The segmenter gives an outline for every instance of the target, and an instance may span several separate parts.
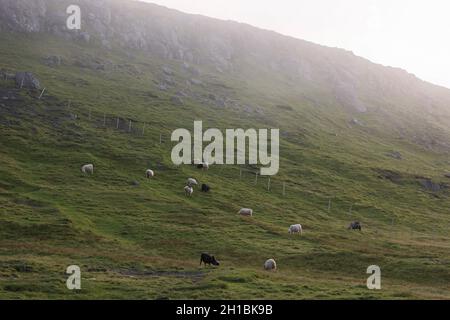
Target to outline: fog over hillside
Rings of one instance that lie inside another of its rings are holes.
[[[422,81],[406,71],[376,64],[345,50],[323,46],[240,23],[187,14],[153,4],[122,0],[0,0],[0,298],[12,299],[448,299],[450,207],[450,90]],[[279,169],[274,176],[260,175],[261,163],[227,164],[174,163],[172,153],[177,140],[171,138],[176,129],[192,132],[195,121],[202,121],[204,129],[279,130]],[[382,269],[382,290],[373,290],[366,287],[367,267],[375,265]],[[66,267],[79,266],[82,273],[82,290],[66,288]],[[81,30],[67,29],[68,6],[75,4],[81,8]],[[199,258],[215,263],[199,266]],[[264,270],[267,261],[272,271]]]
[[[109,49],[116,47],[141,50],[150,56],[194,66],[208,67],[211,73],[225,73],[243,81],[252,89],[254,79],[265,77],[276,86],[283,86],[281,94],[296,95],[322,105],[338,105],[351,113],[363,113],[368,112],[393,114],[398,118],[393,125],[397,128],[403,126],[422,126],[424,121],[433,121],[427,124],[446,127],[450,121],[450,90],[429,84],[402,70],[378,65],[341,49],[329,48],[238,23],[213,19],[197,15],[190,15],[152,4],[130,1],[113,0],[89,1],[25,1],[1,0],[0,27],[5,31],[36,33],[46,33],[99,45]],[[66,29],[65,23],[66,17],[65,8],[72,3],[82,6],[82,30],[75,32]],[[448,141],[427,137],[423,131],[413,135],[415,140],[430,148],[434,145],[449,148]],[[417,122],[405,123],[402,112],[406,112]],[[330,96],[328,101],[319,101],[317,96]],[[430,120],[423,119],[424,112]]]

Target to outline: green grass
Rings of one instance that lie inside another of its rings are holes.
[[[160,299],[216,299],[382,299],[448,299],[450,278],[449,200],[447,190],[434,194],[422,189],[414,176],[420,175],[444,182],[443,174],[449,165],[448,154],[424,149],[410,141],[396,138],[392,123],[380,124],[379,115],[369,114],[361,116],[368,127],[348,127],[349,114],[335,106],[324,107],[331,98],[318,96],[319,108],[292,94],[283,82],[263,74],[249,82],[239,75],[219,74],[202,69],[205,86],[191,89],[201,95],[223,91],[240,101],[260,105],[264,115],[257,116],[230,109],[221,109],[187,98],[183,107],[170,104],[171,92],[159,92],[153,82],[161,73],[161,65],[169,63],[137,53],[131,60],[121,51],[106,52],[99,48],[40,35],[32,36],[1,34],[0,67],[10,71],[29,70],[38,76],[47,92],[41,100],[36,99],[40,92],[16,89],[12,81],[0,80],[0,90],[12,92],[18,99],[0,101],[0,281],[0,299]],[[260,177],[254,186],[254,170],[243,165],[243,178],[239,178],[239,166],[212,166],[208,172],[202,172],[190,166],[174,166],[169,158],[173,144],[169,141],[171,130],[181,127],[191,128],[195,119],[203,119],[204,127],[233,128],[279,127],[282,133],[280,171],[271,181],[272,191],[266,191],[267,178]],[[111,60],[114,65],[127,64],[126,70],[94,71],[73,66],[72,61],[83,53]],[[212,192],[204,195],[197,188],[192,198],[185,198],[183,190],[185,180],[192,175],[212,186]],[[66,290],[66,267],[73,264],[80,265],[82,273],[82,291]],[[382,291],[371,291],[366,288],[366,268],[372,264],[380,265],[382,274]],[[199,256],[204,250],[213,254],[222,262],[219,268],[199,267]],[[49,54],[61,54],[65,63],[53,69],[42,64],[42,57]],[[262,271],[262,265],[267,258],[275,258],[280,269],[273,273]],[[299,222],[305,227],[302,237],[287,234],[288,225]],[[396,183],[379,177],[379,170],[392,170],[402,178]],[[86,177],[80,173],[81,164],[95,163],[95,175]],[[181,66],[172,63],[177,83],[182,86],[186,79]],[[351,220],[361,220],[363,232],[350,232],[345,228]],[[239,207],[253,207],[255,214],[251,219],[237,216]],[[397,160],[384,156],[390,150],[401,151],[405,159]],[[154,179],[146,180],[143,173],[149,166],[157,172]],[[134,131],[128,134],[125,119],[132,119]],[[121,118],[121,129],[115,130],[116,116]],[[413,125],[417,119],[412,116],[404,122]],[[287,185],[286,196],[281,195],[283,181]],[[400,117],[401,111],[392,110],[392,118]],[[280,112],[276,105],[293,106]],[[103,114],[107,115],[107,125],[103,128]],[[78,120],[72,120],[69,114],[78,114]],[[147,125],[144,136],[141,131],[144,121]],[[139,70],[139,77],[127,70]],[[313,85],[304,91],[316,91]],[[158,142],[161,132],[165,142]],[[331,211],[326,210],[331,197]]]

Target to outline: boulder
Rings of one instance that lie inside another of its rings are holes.
[[[362,126],[363,124],[362,122],[355,118],[353,118],[350,120],[350,124],[353,125],[357,125]]]
[[[434,182],[430,179],[426,178],[422,178],[418,180],[420,181],[419,182],[423,188],[429,191],[436,192],[438,192],[442,190],[447,188],[447,185]]]
[[[44,64],[51,67],[56,67],[61,65],[62,61],[62,60],[61,56],[53,55],[49,55],[44,58]]]
[[[402,160],[402,154],[400,152],[396,151],[388,151],[390,152],[386,153],[386,156],[399,160]]]
[[[168,76],[169,76],[173,75],[173,71],[168,67],[167,66],[163,66],[162,69],[163,73]]]
[[[16,72],[15,77],[16,85],[21,88],[41,89],[40,88],[40,84],[38,79],[30,72]]]
[[[85,42],[88,43],[90,42],[91,37],[89,33],[85,32],[81,32],[79,36],[79,38],[80,40]]]

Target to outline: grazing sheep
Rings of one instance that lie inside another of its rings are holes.
[[[352,221],[348,227],[349,231],[350,229],[353,230],[360,230],[361,232],[362,228],[360,222],[356,221],[353,222]]]
[[[288,230],[289,234],[296,233],[300,234],[301,236],[302,232],[302,226],[299,224],[293,224],[295,225],[291,225]]]
[[[147,169],[146,172],[146,177],[149,178],[154,177],[154,171],[150,169]]]
[[[188,196],[192,196],[193,192],[193,188],[190,186],[186,186],[184,187],[185,193],[185,195]]]
[[[274,259],[268,259],[264,264],[264,269],[269,271],[276,270],[277,268],[277,267],[276,263]]]
[[[214,258],[216,257],[210,255],[206,253],[203,253],[201,254],[200,265],[202,264],[202,261],[206,267],[206,264],[211,265],[219,266],[220,265],[218,261]]]
[[[253,210],[248,208],[241,208],[238,213],[241,215],[246,216],[252,216],[253,212]]]
[[[201,187],[201,191],[204,192],[209,192],[210,190],[210,186],[206,184],[202,184]]]
[[[87,165],[83,165],[81,168],[82,173],[87,174],[87,173],[92,174],[94,173],[94,168],[93,164],[85,164]]]
[[[209,169],[209,165],[208,162],[203,162],[199,164],[198,163],[197,168],[205,170],[208,170]]]
[[[196,179],[192,178],[188,178],[187,181],[187,185],[190,186],[198,185],[198,183]]]

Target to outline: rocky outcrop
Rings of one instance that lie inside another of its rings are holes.
[[[51,55],[44,57],[43,61],[45,65],[52,67],[56,67],[61,65],[62,63],[62,57],[57,55]]]
[[[418,180],[421,186],[425,189],[432,192],[438,192],[442,190],[446,189],[449,187],[445,184],[437,183],[428,178],[419,178]]]
[[[302,102],[312,107],[330,107],[341,106],[352,127],[362,126],[366,130],[379,130],[388,120],[390,128],[401,128],[403,123],[414,129],[406,134],[409,141],[431,150],[450,150],[450,144],[441,131],[428,132],[429,127],[448,127],[450,116],[440,117],[441,113],[447,115],[450,95],[448,90],[433,86],[400,69],[381,66],[341,49],[326,47],[231,21],[223,21],[202,16],[185,14],[153,4],[129,0],[0,0],[0,31],[36,33],[43,32],[70,40],[107,49],[124,48],[130,58],[143,54],[157,58],[164,65],[155,84],[161,91],[178,90],[185,86],[192,91],[208,87],[211,77],[240,79],[235,85],[243,85],[246,90],[255,89],[259,81],[251,81],[260,76],[283,88],[282,94],[288,93],[301,98]],[[81,6],[81,30],[68,30],[66,24],[66,8],[72,4]],[[219,107],[235,108],[250,113],[262,113],[262,108],[250,107],[242,103],[236,104],[226,99],[211,100],[203,98],[202,102]],[[75,62],[77,66],[94,70],[109,70],[111,65],[102,61],[91,61],[82,58]],[[140,71],[125,67],[124,71],[137,75]],[[424,130],[420,131],[413,121],[422,121]],[[369,113],[363,122],[359,120],[361,113]],[[57,60],[49,60],[49,66],[58,66]],[[431,118],[439,122],[439,126],[434,126]],[[69,58],[64,63],[70,64],[74,60]],[[403,116],[406,109],[411,118]],[[422,117],[423,112],[433,116]],[[172,73],[182,74],[183,78],[176,76]],[[177,79],[175,86],[173,79]]]
[[[43,0],[36,0],[32,1],[24,0],[0,0],[0,29],[7,31],[32,32],[38,32],[45,31],[44,24],[47,14],[47,2]]]
[[[40,84],[38,79],[30,72],[17,72],[15,75],[15,80],[16,84],[19,88],[23,88],[40,89]]]
[[[399,160],[403,160],[401,159],[403,158],[401,153],[397,151],[390,151],[385,154],[385,155],[392,158]]]

